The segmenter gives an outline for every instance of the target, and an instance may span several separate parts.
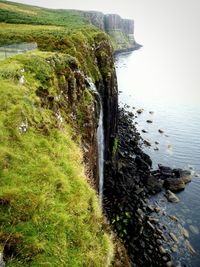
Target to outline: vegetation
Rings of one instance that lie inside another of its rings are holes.
[[[70,78],[70,72],[78,63],[74,57],[55,53],[35,52],[16,56],[0,63],[0,219],[0,242],[5,258],[7,266],[100,266],[109,266],[113,255],[113,247],[111,238],[105,229],[106,225],[102,216],[95,191],[89,186],[82,163],[82,152],[72,139],[73,133],[71,126],[67,123],[68,117],[66,102],[64,106],[64,96],[55,101],[60,92],[60,81],[61,73]],[[38,87],[41,91],[48,90],[48,95],[55,99],[54,103],[46,101],[38,92]],[[87,91],[86,98],[90,103],[91,98]],[[20,84],[23,75],[26,82]]]
[[[84,77],[89,76],[97,83],[104,78],[109,76],[112,70],[109,55],[112,51],[107,35],[87,23],[86,19],[80,15],[80,12],[63,10],[58,11],[12,3],[0,0],[0,45],[27,42],[37,42],[39,50],[37,50],[12,57],[0,62],[0,252],[3,252],[6,266],[35,266],[104,267],[109,266],[113,258],[114,248],[113,241],[100,209],[96,192],[92,188],[88,180],[83,163],[83,156],[80,147],[80,139],[84,137],[84,123],[91,120],[97,114],[91,114],[95,104],[92,94],[88,89]],[[103,48],[96,51],[99,46]]]
[[[113,30],[114,31],[109,31],[109,33],[112,43],[114,50],[120,49],[124,49],[131,48],[132,46],[132,45],[126,34],[121,31],[117,31]]]
[[[45,25],[50,25],[65,26],[69,29],[76,29],[81,28],[88,27],[88,23],[87,19],[81,16],[81,12],[73,10],[56,10],[44,8],[37,7],[26,5],[15,3],[0,0],[0,22],[10,23],[17,24],[22,24]]]

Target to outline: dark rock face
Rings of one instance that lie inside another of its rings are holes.
[[[122,48],[125,49],[129,49],[131,50],[140,48],[141,46],[137,44],[136,43],[134,39],[134,21],[129,19],[122,19],[119,15],[115,14],[108,14],[104,15],[103,13],[94,11],[85,11],[81,12],[91,23],[92,24],[109,34],[113,37],[113,38],[118,44],[125,43],[126,47]]]
[[[157,222],[151,218],[149,218],[149,214],[147,202],[147,197],[151,191],[158,192],[161,188],[163,183],[159,184],[159,180],[151,175],[151,168],[152,162],[148,155],[145,154],[139,146],[142,141],[140,136],[127,113],[120,109],[118,115],[119,120],[118,125],[118,152],[115,156],[115,165],[113,166],[107,162],[108,168],[106,168],[104,190],[104,207],[108,218],[117,234],[123,241],[127,250],[133,266],[166,266],[159,249],[160,243],[156,241],[160,238],[160,230]],[[165,254],[166,258],[165,260],[169,261],[171,257],[167,254]]]
[[[190,172],[179,169],[174,169],[160,165],[158,170],[152,171],[152,162],[149,156],[142,151],[141,146],[144,142],[134,126],[134,116],[123,109],[119,109],[118,116],[118,149],[111,161],[107,159],[106,163],[104,189],[104,208],[108,218],[114,229],[117,234],[124,243],[131,261],[131,266],[157,267],[166,266],[172,261],[171,256],[163,246],[164,242],[170,237],[177,238],[166,231],[166,227],[160,223],[158,219],[152,216],[152,212],[159,212],[159,208],[152,208],[148,203],[149,196],[160,192],[165,187],[173,191],[184,189],[186,181],[190,180]],[[169,201],[174,203],[179,201],[177,196],[168,190],[165,195]]]

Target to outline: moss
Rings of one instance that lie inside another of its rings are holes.
[[[72,139],[74,131],[69,123],[69,115],[68,111],[70,103],[66,102],[65,95],[61,93],[61,87],[72,80],[79,81],[74,76],[80,63],[71,56],[54,53],[34,52],[16,56],[0,63],[0,219],[0,244],[3,249],[7,266],[97,266],[102,267],[107,266],[111,263],[113,255],[113,246],[112,239],[105,229],[105,223],[99,207],[96,193],[89,185],[82,162],[82,153],[79,147]],[[93,103],[91,93],[83,86],[80,100],[79,110],[84,112],[84,108]],[[22,74],[25,78],[25,83],[21,86],[18,81]],[[61,94],[59,100],[55,99]]]
[[[115,137],[112,151],[112,154],[113,160],[115,156],[118,148],[118,138],[116,138]]]

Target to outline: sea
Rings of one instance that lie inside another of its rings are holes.
[[[144,139],[151,143],[150,147],[143,146],[143,150],[153,159],[153,168],[158,168],[158,164],[175,168],[190,169],[193,175],[192,182],[187,185],[184,191],[178,193],[180,203],[169,203],[162,193],[152,197],[151,201],[159,205],[166,214],[176,216],[179,223],[171,221],[168,216],[160,216],[161,222],[169,227],[170,231],[174,233],[179,239],[179,243],[177,252],[171,253],[176,262],[176,266],[181,266],[200,267],[200,179],[199,175],[200,171],[200,93],[198,79],[199,79],[198,72],[194,70],[187,71],[187,61],[182,67],[184,71],[177,69],[176,58],[170,57],[167,53],[161,56],[155,46],[152,50],[152,45],[147,43],[143,47],[132,52],[122,53],[116,56],[115,63],[118,81],[119,97],[119,102],[121,106],[125,106],[136,115],[135,122],[138,130]],[[182,225],[189,233],[189,241],[196,252],[193,256],[186,247],[184,239],[178,230],[177,223]],[[137,114],[138,109],[144,110],[141,114]],[[147,124],[147,119],[153,122]],[[169,60],[172,67],[170,69]],[[158,131],[162,129],[162,134]]]

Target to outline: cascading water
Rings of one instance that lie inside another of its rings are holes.
[[[98,154],[98,162],[99,180],[99,202],[101,207],[102,207],[103,201],[103,192],[104,174],[104,138],[103,119],[103,110],[102,101],[101,97],[94,84],[90,78],[87,78],[87,83],[88,81],[90,91],[93,91],[98,97],[99,102],[100,106],[99,121],[98,120],[97,136]]]
[[[102,101],[100,96],[99,94],[100,106],[100,110],[98,126],[97,133],[98,152],[98,159],[99,177],[99,200],[101,207],[103,203],[103,191],[104,173],[104,137],[103,120],[103,112]]]

